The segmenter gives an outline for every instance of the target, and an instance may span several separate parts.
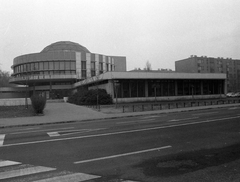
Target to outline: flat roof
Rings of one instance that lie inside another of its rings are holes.
[[[92,77],[81,81],[74,84],[74,87],[76,87],[84,85],[91,84],[91,83],[105,80],[109,80],[128,79],[207,79],[225,79],[227,78],[225,73],[189,73],[171,72],[108,72]]]

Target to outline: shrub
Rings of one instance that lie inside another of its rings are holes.
[[[112,98],[106,91],[107,90],[101,89],[95,89],[93,90],[81,90],[75,93],[69,97],[68,102],[71,103],[79,105],[96,105],[97,103],[97,94],[98,96],[98,104],[102,105],[111,104],[113,103]]]
[[[36,114],[42,114],[46,104],[46,97],[41,96],[37,95],[33,95],[31,98],[32,106]]]

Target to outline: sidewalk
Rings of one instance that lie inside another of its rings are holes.
[[[120,113],[116,113],[108,114],[97,111],[83,106],[79,106],[68,103],[61,102],[59,103],[47,103],[43,116],[22,117],[14,118],[6,118],[0,119],[0,128],[19,126],[25,126],[38,125],[56,123],[62,123],[78,121],[99,120],[105,119],[125,117],[129,117],[146,115],[157,114],[168,113],[179,112],[183,112],[195,110],[210,109],[215,108],[240,106],[240,103],[232,104],[216,105],[195,107],[181,108],[161,110],[148,111],[142,112]]]

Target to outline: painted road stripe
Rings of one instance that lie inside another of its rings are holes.
[[[191,114],[194,115],[201,115],[214,114],[219,112],[204,112],[206,113],[201,113]]]
[[[171,146],[166,146],[162,147],[155,148],[144,150],[138,151],[127,153],[120,154],[109,156],[97,158],[86,160],[74,162],[74,164],[79,164],[92,162],[96,161],[109,159],[121,157],[132,155],[134,155],[144,153],[155,151],[164,149],[173,147]]]
[[[50,137],[54,137],[59,136],[61,135],[57,132],[49,132],[47,133]]]
[[[81,133],[86,133],[88,132],[102,130],[107,128],[98,128],[96,129],[87,129],[73,130],[69,130],[54,132],[49,132],[47,133],[50,137],[63,136],[76,134]],[[59,134],[63,132],[67,132],[64,134]]]
[[[223,118],[208,120],[202,121],[192,122],[177,124],[173,124],[165,126],[161,126],[149,128],[138,129],[134,130],[130,130],[124,131],[114,132],[99,134],[89,135],[83,136],[79,136],[66,138],[62,138],[46,140],[38,141],[26,142],[11,144],[0,145],[0,147],[8,147],[15,146],[32,144],[43,143],[54,142],[67,140],[71,140],[87,138],[98,137],[114,135],[122,134],[139,132],[146,131],[163,129],[168,128],[178,127],[192,125],[208,123],[213,122],[226,120],[231,119],[235,119],[240,118],[240,116],[235,116],[233,117]]]
[[[7,160],[5,161],[0,161],[0,167],[4,167],[9,166],[21,164],[20,162],[9,161]]]
[[[167,121],[169,122],[182,121],[190,120],[194,119],[198,119],[200,117],[191,117],[193,118],[188,118],[178,119],[174,119]]]
[[[101,176],[92,175],[88,174],[80,173],[73,173],[75,174],[70,174],[62,176],[55,177],[51,178],[45,179],[34,181],[35,182],[80,182],[88,180],[97,179],[95,178],[100,178]]]
[[[4,142],[5,134],[1,134],[0,137],[0,146],[2,146]]]
[[[0,172],[0,179],[8,179],[10,178],[23,176],[28,175],[39,173],[51,171],[56,170],[55,168],[51,168],[47,167],[38,166],[36,167],[31,167],[22,169],[14,170],[10,171]]]
[[[146,122],[156,120],[154,119],[148,119],[146,120],[147,119],[143,120],[133,121],[128,121],[118,122],[115,124],[122,124],[131,123],[135,123],[138,122],[136,123],[142,122]]]
[[[43,132],[57,130],[64,130],[75,128],[73,127],[70,127],[66,128],[62,128],[48,129],[43,130],[29,131],[18,132],[10,133],[11,134],[17,134],[30,133],[39,132]]]

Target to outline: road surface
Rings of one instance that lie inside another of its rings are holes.
[[[240,146],[240,107],[230,107],[226,108],[186,112],[143,116],[103,120],[98,120],[65,124],[44,125],[24,127],[8,128],[0,130],[0,181],[92,181],[96,182],[105,181],[129,181],[184,181],[188,180],[193,181],[214,181],[220,178],[225,181],[231,181],[230,175],[238,178],[240,167],[236,169],[235,173],[231,171],[228,175],[224,173],[221,175],[213,169],[217,166],[221,166],[239,160]],[[206,175],[202,176],[203,170]],[[212,172],[206,171],[208,169]]]

